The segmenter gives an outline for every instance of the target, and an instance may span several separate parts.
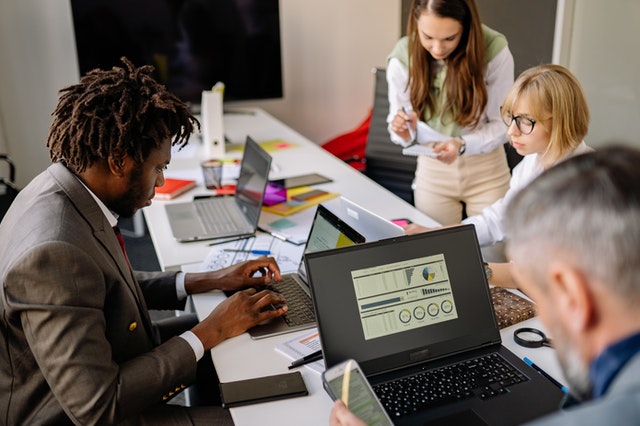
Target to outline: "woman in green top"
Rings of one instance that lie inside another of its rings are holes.
[[[413,0],[408,21],[407,36],[400,40],[389,57],[387,68],[390,109],[388,119],[391,141],[404,146],[417,143],[433,148],[432,156],[419,155],[416,172],[414,198],[416,207],[444,225],[459,223],[463,217],[463,202],[468,216],[480,214],[482,209],[504,196],[509,184],[510,176],[503,145],[507,140],[505,129],[500,116],[500,105],[514,80],[514,68],[513,59],[504,36],[482,24],[474,0]]]

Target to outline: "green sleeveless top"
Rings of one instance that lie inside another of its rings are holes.
[[[460,126],[453,121],[453,115],[451,111],[442,111],[442,106],[445,102],[445,94],[442,89],[446,75],[446,65],[435,74],[432,88],[435,92],[436,106],[436,110],[430,119],[425,119],[429,111],[425,111],[425,116],[423,119],[431,128],[443,134],[451,136],[459,136],[461,131]],[[493,60],[497,54],[503,50],[507,45],[507,41],[505,36],[483,24],[482,27],[484,37],[487,56],[487,62]],[[396,58],[408,69],[408,37],[406,36],[400,39],[387,59]]]

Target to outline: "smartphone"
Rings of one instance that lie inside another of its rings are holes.
[[[395,218],[397,219],[392,219],[391,222],[399,226],[403,227],[408,225],[412,223],[412,222],[410,219],[406,218]]]
[[[332,179],[320,174],[316,173],[311,173],[307,174],[299,175],[276,180],[272,181],[283,186],[287,189],[324,183],[332,182]]]
[[[392,426],[393,423],[378,399],[365,376],[355,360],[350,359],[327,369],[322,375],[322,380],[324,388],[333,400],[341,399],[350,410],[368,425],[373,425]]]
[[[228,408],[277,400],[308,395],[308,391],[302,376],[299,371],[287,373],[241,380],[237,381],[220,383],[219,385],[222,403],[222,408]]]

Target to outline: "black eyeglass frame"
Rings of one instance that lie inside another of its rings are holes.
[[[516,126],[520,132],[524,135],[528,135],[532,133],[534,129],[537,122],[536,120],[525,116],[513,116],[512,114],[508,114],[508,116],[502,112],[502,107],[500,107],[500,114],[503,122],[507,127],[510,127],[514,120],[516,122]],[[521,120],[526,120],[531,124],[531,128],[529,132],[524,132],[521,127]]]

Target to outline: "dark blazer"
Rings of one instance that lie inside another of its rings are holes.
[[[2,285],[0,296],[0,424],[80,424],[117,423],[126,419],[132,424],[145,422],[144,410],[162,405],[166,399],[195,380],[196,362],[193,351],[184,339],[175,337],[154,348],[148,309],[181,309],[185,304],[177,299],[174,273],[133,273],[128,266],[115,235],[106,218],[89,192],[62,163],[52,165],[23,189],[0,225],[0,274]],[[180,424],[189,422],[184,408],[170,405],[159,409],[167,423]]]

